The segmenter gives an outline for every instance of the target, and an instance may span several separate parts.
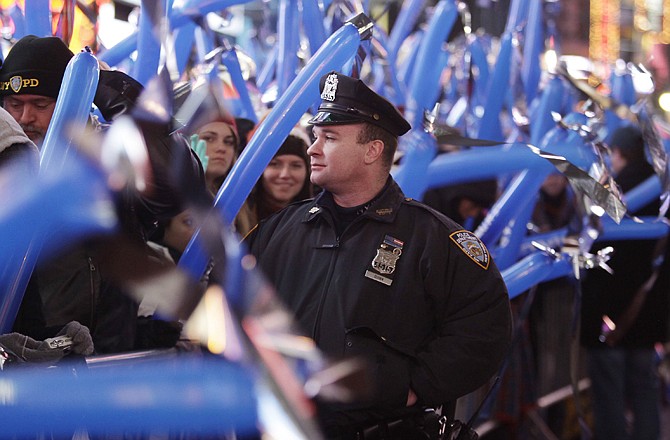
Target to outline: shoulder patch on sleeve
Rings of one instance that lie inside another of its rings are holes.
[[[490,261],[490,255],[486,247],[474,233],[466,230],[460,230],[450,234],[450,238],[468,257],[485,270],[488,269]]]

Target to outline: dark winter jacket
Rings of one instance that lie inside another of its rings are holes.
[[[606,315],[616,323],[631,305],[631,301],[642,284],[648,280],[654,268],[654,260],[657,255],[658,239],[644,240],[637,239],[600,242],[595,242],[591,252],[595,252],[607,246],[612,246],[614,251],[608,264],[614,272],[613,276],[599,267],[586,271],[582,284],[582,304],[581,343],[588,347],[602,347],[603,343],[599,338],[603,330],[603,316]],[[665,341],[667,337],[668,292],[655,287],[646,297],[645,303],[635,321],[619,342],[619,346],[633,348],[652,348],[655,342]],[[635,187],[653,174],[653,168],[645,160],[628,163],[615,179],[624,193]],[[633,214],[639,216],[651,216],[658,215],[659,206],[658,202],[652,202]],[[661,270],[657,285],[666,284],[670,272]]]
[[[378,386],[372,401],[359,404],[357,409],[368,409],[383,417],[405,408],[409,387],[416,392],[422,404],[434,405],[453,400],[481,386],[495,373],[509,347],[511,323],[507,291],[501,276],[484,245],[472,234],[435,210],[404,196],[397,184],[390,178],[384,190],[339,236],[336,232],[332,196],[325,191],[315,199],[293,204],[263,222],[248,237],[251,251],[303,329],[327,355],[336,357],[363,356],[369,360]]]
[[[90,240],[69,249],[47,262],[40,261],[28,287],[13,330],[40,339],[52,336],[56,330],[73,320],[89,327],[97,353],[115,353],[134,349],[137,329],[137,303],[125,294],[118,272],[112,274],[107,243]],[[185,202],[176,187],[175,179],[190,189],[199,188],[205,193],[204,172],[185,139],[180,134],[171,134],[173,128],[138,119],[138,125],[144,136],[152,168],[152,177],[147,191],[141,195],[127,188],[116,195],[117,213],[123,238],[142,248],[152,227],[159,221],[168,219],[184,210]],[[132,111],[134,101],[141,93],[141,85],[121,72],[102,72],[94,101],[109,121],[115,117]],[[41,315],[43,321],[36,319]]]

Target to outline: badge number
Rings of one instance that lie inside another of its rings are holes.
[[[397,263],[401,256],[404,242],[388,235],[386,235],[376,252],[376,254],[371,263],[372,270],[368,269],[365,274],[366,277],[374,280],[389,286],[393,283],[393,275],[395,271]]]

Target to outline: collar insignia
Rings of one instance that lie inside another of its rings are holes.
[[[461,250],[472,260],[485,270],[488,269],[490,261],[490,255],[486,247],[476,235],[469,231],[465,230],[459,230],[450,235],[451,240],[458,245]]]
[[[320,208],[316,206],[312,207],[309,211],[309,214],[314,214],[320,211]]]
[[[393,211],[393,209],[391,208],[383,208],[375,211],[377,215],[382,216],[391,215]]]
[[[10,86],[12,90],[16,93],[17,93],[21,90],[23,82],[23,80],[22,76],[14,76],[10,78]]]
[[[327,101],[334,102],[338,84],[338,78],[336,74],[330,74],[326,79],[323,90],[321,94],[321,99]]]

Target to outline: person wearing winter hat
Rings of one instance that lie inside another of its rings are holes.
[[[290,134],[282,144],[259,178],[246,202],[248,209],[242,210],[236,219],[236,226],[237,232],[244,236],[254,226],[260,221],[279,211],[291,203],[312,197],[312,187],[309,176],[309,159],[306,152],[308,146],[301,137]]]
[[[27,35],[13,45],[0,69],[0,96],[4,107],[21,126],[28,137],[39,146],[43,141],[53,114],[66,68],[74,54],[59,37],[38,37],[34,35]],[[142,90],[141,85],[123,72],[110,70],[101,63],[100,77],[94,100],[104,118],[109,122],[117,116],[130,110]]]
[[[85,242],[73,243],[56,258],[42,262],[33,273],[26,291],[12,331],[40,340],[54,336],[56,331],[70,321],[76,321],[89,328],[97,353],[116,353],[135,349],[138,331],[137,318],[138,304],[128,295],[120,280],[110,270],[110,247],[114,240],[107,241],[91,238]],[[115,205],[119,226],[119,242],[126,240],[142,245],[159,220],[170,218],[185,209],[185,190],[176,188],[175,181],[195,195],[206,193],[203,169],[185,139],[168,123],[164,124],[146,117],[141,104],[142,85],[126,74],[101,65],[94,102],[105,122],[113,123],[120,115],[131,115],[144,138],[151,166],[152,176],[149,189],[141,195],[125,189],[119,192]],[[28,35],[16,42],[0,68],[0,96],[7,111],[38,146],[44,139],[53,116],[67,66],[74,55],[60,38]],[[141,255],[150,258],[145,249]]]

